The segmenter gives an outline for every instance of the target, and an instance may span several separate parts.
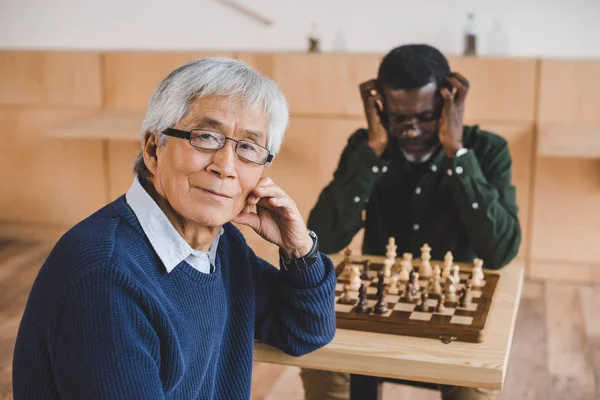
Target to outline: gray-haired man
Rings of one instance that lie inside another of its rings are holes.
[[[29,298],[17,338],[13,372],[14,398],[182,399],[249,398],[254,338],[294,355],[306,354],[328,343],[335,333],[334,293],[335,281],[332,262],[318,251],[317,237],[307,229],[293,200],[268,178],[261,178],[265,166],[279,150],[289,118],[287,102],[275,84],[241,62],[228,59],[200,59],[177,68],[163,80],[152,95],[142,127],[141,152],[135,164],[136,178],[126,194],[73,227],[57,244],[40,271]],[[230,221],[246,224],[280,248],[281,271],[256,256]]]

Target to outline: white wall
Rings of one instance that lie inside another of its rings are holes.
[[[322,39],[322,49],[326,51],[385,52],[399,44],[409,42],[427,42],[450,54],[460,53],[462,48],[462,31],[468,11],[476,14],[480,33],[479,50],[482,55],[600,58],[600,0],[420,0],[235,0],[274,21],[273,26],[265,26],[238,13],[215,0],[144,0],[0,0],[0,48],[27,49],[75,49],[112,50],[117,49],[190,50],[201,49],[303,51],[307,48],[307,36],[312,22],[316,22]]]

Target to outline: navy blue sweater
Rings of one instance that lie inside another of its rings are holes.
[[[166,271],[139,224],[135,215],[122,196],[75,226],[61,238],[42,267],[34,283],[18,333],[13,365],[14,399],[213,399],[250,399],[250,390],[254,339],[276,347],[291,355],[298,356],[315,350],[330,342],[335,332],[335,275],[331,261],[324,255],[305,271],[280,271],[255,255],[235,225],[226,224],[219,243],[214,274],[203,274],[183,261],[170,274]]]

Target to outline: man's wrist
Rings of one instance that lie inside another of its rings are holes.
[[[280,263],[283,269],[288,270],[290,269],[301,270],[308,268],[315,262],[318,257],[319,250],[318,239],[315,233],[309,230],[308,229],[308,234],[310,242],[310,247],[305,252],[304,245],[293,250],[280,248],[279,251],[280,259]],[[294,256],[297,254],[302,254],[298,257]]]
[[[304,243],[304,244],[298,247],[289,249],[281,248],[282,256],[287,260],[291,260],[298,259],[307,255],[310,251],[313,245],[313,240],[308,234]]]
[[[444,149],[445,153],[448,158],[456,158],[459,154],[457,153],[464,151],[464,148],[461,142],[450,146],[445,146]]]
[[[387,145],[387,143],[375,143],[369,140],[367,143],[368,145],[373,151],[377,157],[381,157]]]

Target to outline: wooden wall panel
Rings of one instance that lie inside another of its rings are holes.
[[[471,82],[465,112],[465,118],[471,120],[498,122],[533,122],[535,114],[536,76],[537,60],[529,59],[510,59],[450,57],[449,62],[452,70],[460,73]]]
[[[335,119],[292,117],[289,129],[284,140],[281,152],[275,159],[271,167],[265,170],[265,175],[269,176],[289,194],[296,202],[303,216],[307,218],[310,211],[316,202],[320,191],[330,182],[342,151],[350,135],[358,128],[362,126],[360,121]]]
[[[376,77],[382,55],[342,54],[290,54],[274,54],[273,78],[278,83],[289,102],[292,114],[307,116],[351,116],[363,118],[364,111],[358,88],[361,82]]]
[[[497,134],[507,139],[513,163],[512,174],[513,183],[516,187],[517,195],[517,204],[519,208],[519,219],[522,231],[522,240],[519,252],[516,258],[521,260],[526,258],[529,244],[530,232],[530,214],[531,188],[533,183],[534,145],[534,130],[533,125],[525,124],[481,124],[481,128]]]
[[[600,126],[600,74],[600,61],[552,60],[542,60],[540,72],[539,123],[552,123],[589,124]],[[565,137],[571,136],[571,132],[565,131]]]
[[[544,269],[544,264],[559,264],[576,267],[570,268],[562,268],[562,274],[578,275],[578,266],[587,270],[594,268],[598,272],[589,274],[600,278],[600,190],[600,160],[588,159],[565,159],[540,157],[536,161],[533,210],[531,260],[538,265],[537,276],[550,278],[554,275],[552,268]]]
[[[100,53],[76,52],[48,52],[26,51],[0,51],[0,105],[55,106],[94,106],[98,107],[102,104],[100,64]]]
[[[263,74],[268,77],[273,77],[275,57],[274,57],[273,53],[238,53],[234,55],[238,59],[246,63],[251,67],[255,69]]]
[[[104,54],[104,70],[106,106],[111,108],[145,110],[152,92],[162,79],[171,71],[182,64],[197,58],[213,56],[234,57],[233,53],[177,52],[113,52]]]
[[[44,137],[42,131],[45,126],[81,116],[88,111],[57,108],[30,108],[26,109],[2,108],[0,112],[0,137],[5,150],[0,158],[0,169],[3,173],[0,182],[0,219],[10,222],[17,222],[63,226],[70,226],[105,204],[106,198],[101,141],[51,139]]]
[[[109,182],[109,196],[111,200],[115,199],[125,193],[131,185],[134,177],[133,168],[133,164],[140,148],[140,143],[137,141],[111,141],[108,142],[109,156],[108,158],[109,162],[108,170]]]

